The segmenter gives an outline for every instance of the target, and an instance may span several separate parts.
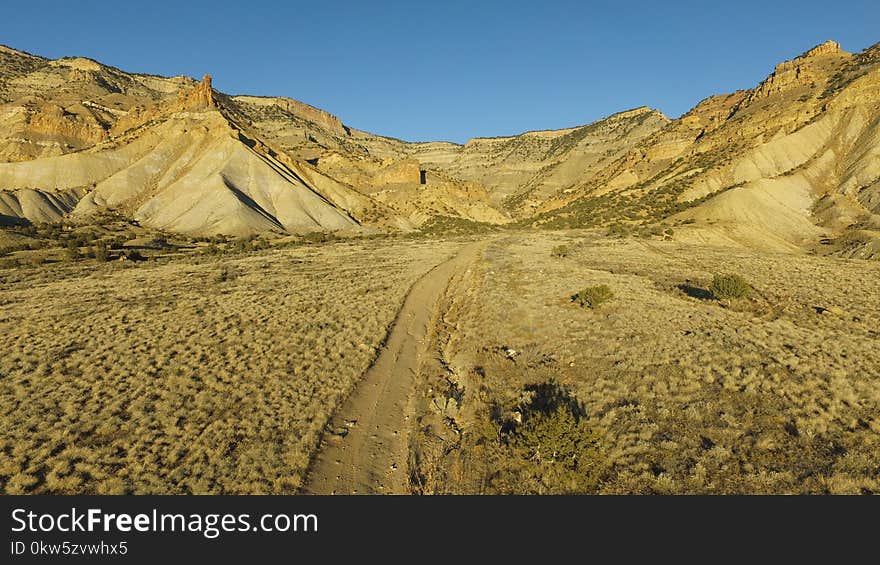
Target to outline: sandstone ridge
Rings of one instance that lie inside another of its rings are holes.
[[[4,47],[0,49],[0,181],[8,214],[29,221],[87,218],[93,212],[109,208],[164,229],[200,233],[354,229],[408,230],[451,220],[537,227],[580,227],[622,225],[638,230],[655,223],[689,222],[677,237],[699,232],[703,238],[790,250],[857,232],[861,242],[880,226],[878,153],[880,145],[880,46],[852,55],[830,40],[778,65],[756,87],[710,96],[675,120],[647,106],[622,111],[586,125],[500,137],[473,138],[466,143],[432,142],[411,143],[346,127],[338,116],[291,98],[224,94],[214,89],[210,74],[201,79],[130,74],[86,58],[46,59]]]

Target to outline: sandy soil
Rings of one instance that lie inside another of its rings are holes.
[[[313,462],[304,491],[311,494],[363,494],[378,493],[403,494],[409,491],[407,469],[410,421],[413,414],[410,397],[432,334],[439,300],[453,275],[474,263],[486,243],[474,243],[465,247],[453,258],[437,266],[417,281],[407,296],[379,356],[348,399],[342,404],[325,433],[321,448]]]

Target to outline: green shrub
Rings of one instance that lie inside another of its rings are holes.
[[[303,242],[307,244],[318,244],[327,242],[332,241],[336,238],[334,234],[326,232],[308,232],[302,236]]]
[[[99,241],[93,248],[93,253],[95,258],[100,262],[106,262],[110,260],[110,253],[107,245],[104,241]]]
[[[238,274],[235,268],[225,265],[219,271],[215,278],[215,282],[221,283],[234,280],[237,278]]]
[[[252,244],[250,240],[244,239],[240,239],[235,241],[233,245],[233,250],[238,253],[245,253],[252,250]]]
[[[523,458],[546,463],[557,463],[573,469],[578,467],[581,459],[589,455],[597,442],[596,436],[588,430],[585,424],[569,407],[561,405],[551,412],[539,412],[532,415],[515,429],[512,439],[517,450]]]
[[[664,233],[664,228],[658,225],[642,226],[638,232],[638,236],[642,238],[649,238],[657,236],[662,236]]]
[[[568,256],[570,249],[567,245],[559,245],[554,247],[551,251],[551,256],[558,258],[564,258]]]
[[[526,401],[517,406],[522,420],[515,424],[508,437],[508,443],[524,464],[512,478],[518,485],[514,492],[547,494],[554,493],[594,492],[598,485],[604,460],[601,442],[601,434],[590,426],[585,407],[567,388],[550,379],[550,381],[527,385],[524,389]]]
[[[41,255],[32,254],[25,258],[25,262],[28,266],[35,267],[45,264],[48,262],[47,258]]]
[[[715,300],[734,299],[744,298],[749,295],[751,288],[749,284],[740,276],[736,274],[723,274],[719,275],[715,275],[708,289],[712,296]]]
[[[584,288],[576,294],[572,295],[571,300],[578,303],[581,307],[595,308],[602,303],[607,301],[614,297],[613,291],[606,285],[598,285]]]
[[[140,261],[144,261],[148,259],[137,250],[136,249],[128,251],[124,254],[128,260],[137,262]]]
[[[252,250],[261,250],[270,249],[271,245],[268,240],[260,238],[262,239],[257,239],[252,242]]]
[[[626,225],[621,223],[616,222],[608,226],[607,233],[608,237],[624,237],[628,236],[631,232],[630,228]]]

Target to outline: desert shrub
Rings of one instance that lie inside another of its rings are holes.
[[[13,232],[18,233],[32,237],[38,235],[39,232],[37,226],[29,222],[23,221],[20,223],[14,223],[10,228]]]
[[[224,265],[219,271],[215,277],[215,282],[221,283],[234,280],[237,278],[238,274],[234,267]]]
[[[642,238],[649,238],[657,236],[662,236],[664,233],[664,227],[657,225],[651,225],[647,226],[644,226],[638,230],[638,236]]]
[[[589,427],[584,406],[571,393],[567,388],[552,380],[526,386],[524,392],[527,401],[518,406],[522,421],[511,430],[508,439],[516,454],[531,465],[521,469],[523,486],[527,492],[589,492],[596,488],[600,473],[602,457],[600,435]]]
[[[630,228],[624,224],[618,223],[614,223],[608,227],[607,235],[613,237],[625,237],[630,234]]]
[[[62,226],[59,224],[40,224],[36,229],[36,234],[49,239],[58,239],[62,232]]]
[[[9,269],[19,267],[23,264],[19,259],[15,258],[6,258],[4,259],[0,259],[0,269]]]
[[[314,244],[323,243],[334,240],[335,238],[334,234],[325,232],[309,232],[302,236],[303,241],[307,244]]]
[[[595,437],[581,424],[579,416],[568,407],[560,405],[552,412],[540,412],[530,417],[517,427],[513,434],[513,442],[520,455],[526,459],[549,463],[559,463],[569,468],[577,468],[579,459],[596,443]]]
[[[568,256],[570,252],[570,248],[566,245],[559,245],[554,247],[551,251],[551,256],[558,258],[564,258]]]
[[[100,262],[106,262],[110,260],[110,253],[107,244],[102,241],[98,241],[92,248],[94,258]]]
[[[606,285],[597,285],[584,288],[572,296],[571,300],[578,303],[581,307],[595,308],[602,303],[607,301],[614,297],[613,291]]]
[[[735,274],[722,274],[715,275],[708,289],[712,296],[715,300],[734,299],[744,298],[749,295],[751,288],[749,284],[739,275]]]
[[[448,216],[438,215],[432,217],[418,228],[422,234],[432,235],[449,234],[467,234],[486,233],[495,229],[494,225],[454,216]]]
[[[40,266],[47,263],[47,258],[41,255],[32,254],[25,259],[25,263],[29,266],[34,267]]]
[[[604,445],[606,431],[595,421],[589,418],[585,406],[568,387],[558,383],[552,375],[519,387],[503,388],[481,384],[478,398],[464,399],[447,394],[439,406],[436,400],[432,406],[436,412],[444,414],[452,408],[453,419],[467,424],[454,445],[436,442],[437,436],[420,435],[415,445],[411,482],[416,492],[427,494],[565,494],[597,492],[601,480],[608,476],[609,467]],[[474,373],[489,379],[482,367]],[[459,408],[469,406],[464,416]]]

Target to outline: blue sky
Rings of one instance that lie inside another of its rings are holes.
[[[752,87],[782,62],[827,39],[837,39],[847,51],[859,51],[880,41],[880,1],[869,1],[609,2],[531,1],[344,1],[280,2],[247,1],[109,2],[84,0],[80,2],[23,2],[4,12],[0,27],[0,43],[52,58],[71,55],[87,56],[128,71],[199,77],[212,72],[215,86],[223,92],[289,96],[330,111],[352,127],[408,140],[446,140],[462,142],[471,137],[513,134],[528,130],[560,128],[587,123],[621,110],[648,104],[675,118],[708,95]]]

